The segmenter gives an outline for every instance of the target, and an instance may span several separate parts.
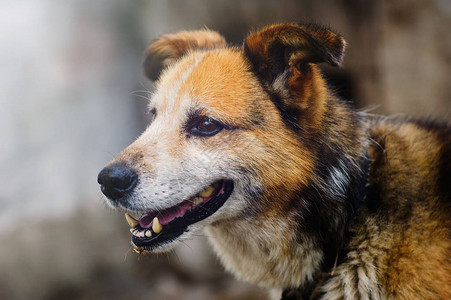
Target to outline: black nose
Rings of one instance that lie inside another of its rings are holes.
[[[103,194],[112,200],[116,200],[131,192],[134,188],[138,180],[138,176],[133,169],[121,163],[117,163],[119,164],[114,164],[103,169],[98,175],[98,182],[101,186],[101,190]]]

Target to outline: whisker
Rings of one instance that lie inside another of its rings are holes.
[[[137,94],[133,94],[133,96],[134,96],[147,100],[145,101],[150,101],[150,98],[149,97]]]
[[[175,256],[179,263],[182,264],[182,261],[175,250],[174,248],[171,252],[172,252],[173,256]]]
[[[131,245],[128,250],[126,252],[124,256],[124,263],[126,261],[127,257],[130,252],[130,250],[131,252],[133,247]]]
[[[192,236],[206,238],[208,238],[208,235],[200,234],[192,234]]]
[[[150,82],[151,86],[150,88],[146,86],[144,82],[140,81],[140,84],[146,91],[151,92],[151,90],[154,90],[156,85],[155,84],[154,82]]]
[[[152,94],[152,92],[148,90],[134,90],[136,91],[132,91],[131,94],[138,93],[143,93]]]

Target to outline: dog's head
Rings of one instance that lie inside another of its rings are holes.
[[[324,81],[316,64],[324,62],[334,65],[340,65],[345,45],[343,38],[324,28],[291,24],[282,24],[267,27],[248,36],[242,47],[227,46],[223,37],[215,32],[207,30],[183,32],[162,36],[150,46],[145,62],[145,72],[149,74],[149,63],[154,56],[163,57],[165,66],[150,102],[150,112],[154,118],[144,133],[99,173],[98,180],[111,205],[138,214],[135,218],[127,216],[132,228],[133,244],[145,250],[164,251],[169,249],[198,229],[210,224],[261,214],[274,214],[287,208],[289,196],[293,189],[307,184],[317,158],[309,148],[308,142],[321,128],[321,119],[325,110],[327,94]]]

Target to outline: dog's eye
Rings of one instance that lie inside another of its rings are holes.
[[[193,122],[191,126],[189,126],[188,131],[192,135],[209,137],[214,135],[221,131],[224,127],[221,123],[211,118],[207,117],[201,117]]]

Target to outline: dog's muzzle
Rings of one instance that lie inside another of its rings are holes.
[[[200,191],[188,197],[184,200],[170,207],[164,209],[148,210],[141,210],[132,209],[129,202],[134,190],[139,183],[139,177],[135,170],[123,163],[115,163],[104,168],[98,175],[98,182],[104,195],[108,198],[111,204],[116,207],[121,207],[136,215],[135,217],[126,212],[126,218],[132,234],[132,242],[137,252],[158,250],[159,248],[176,240],[182,235],[189,230],[189,226],[205,219],[216,213],[225,203],[231,195],[234,189],[234,181],[227,179],[219,179],[206,186]]]

